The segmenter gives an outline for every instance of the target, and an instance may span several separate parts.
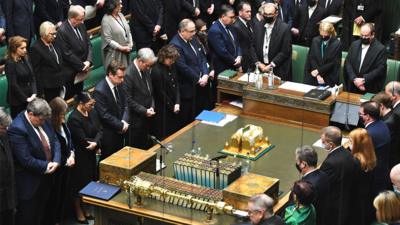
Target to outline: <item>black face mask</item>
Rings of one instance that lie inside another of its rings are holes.
[[[329,40],[330,38],[330,36],[321,36],[321,37],[324,42]]]
[[[265,23],[270,24],[272,24],[274,21],[274,17],[265,17],[264,19]]]
[[[199,37],[203,38],[207,38],[208,35],[207,32],[203,31],[199,31],[198,34]]]
[[[301,173],[301,169],[299,165],[296,163],[295,162],[296,169],[297,169],[299,173]]]
[[[362,44],[367,45],[371,44],[370,43],[370,39],[368,38],[360,38]]]
[[[314,7],[316,4],[317,3],[316,0],[307,0],[307,2],[309,7]]]

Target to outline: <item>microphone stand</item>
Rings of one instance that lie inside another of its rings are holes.
[[[163,167],[162,167],[163,165],[165,159],[164,159],[163,155],[165,155],[170,152],[172,152],[172,148],[171,150],[168,146],[165,145],[159,140],[154,136],[150,136],[151,139],[156,143],[160,145],[160,149],[161,149],[159,160],[160,160],[160,171],[162,171]]]
[[[215,168],[216,177],[215,175],[216,179],[215,182],[214,181],[215,187],[214,188],[219,190],[223,188],[220,187],[220,170],[219,166],[220,168],[219,160],[227,157],[227,155],[221,155],[223,156],[218,156],[211,159],[211,161],[216,161],[216,170]]]

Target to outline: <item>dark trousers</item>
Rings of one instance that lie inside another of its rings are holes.
[[[15,224],[14,215],[14,210],[5,210],[0,212],[0,225],[13,225]]]
[[[55,98],[60,96],[60,93],[62,89],[62,87],[59,87],[55,88],[44,88],[43,90],[44,98],[48,103]]]
[[[149,149],[152,145],[149,136],[149,122],[147,117],[140,126],[135,127],[131,127],[129,128],[128,139],[128,144],[129,146],[145,150]]]
[[[16,218],[16,225],[43,225],[43,216],[49,216],[45,211],[45,207],[48,201],[50,193],[52,188],[53,182],[53,176],[49,175],[43,175],[41,182],[36,192],[31,199],[18,199],[18,202]]]
[[[77,94],[83,91],[83,86],[84,82],[79,82],[81,83],[74,84],[73,81],[71,81],[66,83],[66,94],[65,99],[69,99],[73,97]]]
[[[196,102],[194,99],[190,98],[191,99],[181,99],[181,105],[179,114],[179,118],[180,124],[179,128],[181,128],[187,125],[193,121],[196,115],[195,116],[196,108]]]

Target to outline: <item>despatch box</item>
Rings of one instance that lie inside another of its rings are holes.
[[[279,179],[273,178],[251,173],[246,173],[223,190],[223,198],[225,202],[233,206],[238,209],[243,210],[247,210],[247,203],[251,196],[258,194],[264,193],[271,197],[276,201],[278,200],[279,184]]]
[[[99,171],[99,177],[100,181],[106,183],[116,185],[120,185],[122,181],[129,179],[132,176],[137,174],[141,171],[154,174],[156,173],[156,160],[157,152],[152,152],[130,147],[125,147],[100,162]]]

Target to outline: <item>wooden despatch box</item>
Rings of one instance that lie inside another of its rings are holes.
[[[223,190],[223,198],[225,202],[232,205],[236,208],[242,210],[247,210],[247,203],[251,196],[258,194],[264,193],[276,200],[277,200],[278,196],[279,186],[279,179],[273,178],[251,173],[248,173],[243,175]]]
[[[100,162],[99,171],[99,177],[100,181],[106,183],[116,185],[120,185],[121,181],[127,180],[132,176],[137,174],[141,171],[154,174],[156,173],[156,152],[152,152],[130,147],[125,147]]]

